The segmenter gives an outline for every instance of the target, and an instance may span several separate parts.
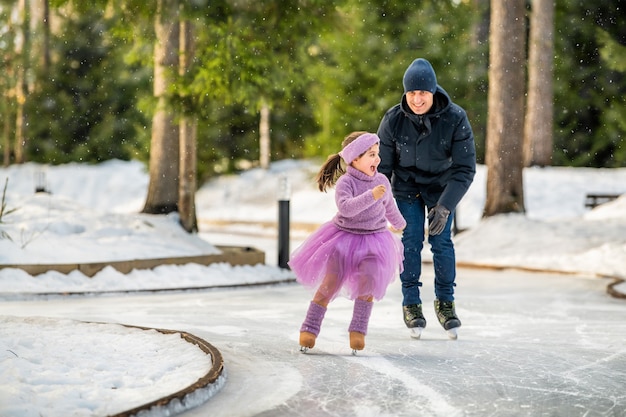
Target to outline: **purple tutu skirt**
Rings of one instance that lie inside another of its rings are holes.
[[[403,268],[403,245],[400,239],[389,231],[367,234],[355,234],[340,229],[331,221],[324,224],[292,252],[289,266],[296,275],[297,281],[304,286],[317,292],[330,301],[340,295],[344,296],[352,300],[362,296],[371,296],[378,301],[383,298],[389,285]]]

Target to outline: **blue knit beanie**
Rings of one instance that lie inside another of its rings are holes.
[[[418,58],[412,62],[405,72],[403,79],[404,93],[417,90],[430,92],[434,94],[437,88],[437,81],[435,72],[431,64],[426,59]]]

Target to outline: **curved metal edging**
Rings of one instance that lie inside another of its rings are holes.
[[[224,369],[224,365],[222,356],[218,349],[206,341],[190,333],[180,331],[163,329],[157,329],[139,326],[125,325],[126,327],[137,328],[144,330],[154,330],[166,334],[174,334],[179,333],[181,337],[190,343],[197,345],[202,351],[211,356],[212,360],[212,367],[205,375],[189,386],[177,392],[126,411],[109,416],[112,417],[128,417],[133,416],[142,411],[146,411],[154,407],[165,407],[172,401],[177,399],[182,402],[185,397],[197,390],[205,388],[212,384],[216,383],[223,373]]]
[[[540,268],[525,267],[513,266],[498,266],[481,264],[477,264],[465,262],[458,262],[456,267],[498,270],[511,269],[520,270],[526,272],[532,272],[563,274],[576,275],[580,272],[555,270]],[[614,287],[625,281],[623,278],[602,274],[595,274],[596,277],[601,278],[613,279],[612,283],[608,284],[606,290],[609,295],[615,298],[626,299],[626,294],[616,290]]]
[[[615,289],[614,287],[624,282],[624,279],[618,278],[614,278],[614,282],[613,282],[607,286],[607,292],[612,296],[616,298],[626,299],[626,294],[616,290]]]

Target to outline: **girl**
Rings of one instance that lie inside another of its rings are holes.
[[[339,293],[354,301],[353,317],[349,327],[350,345],[354,354],[365,347],[364,341],[374,300],[382,299],[389,284],[394,280],[397,269],[402,271],[403,247],[400,239],[387,229],[387,221],[391,224],[392,230],[397,231],[404,229],[406,222],[395,205],[388,178],[376,170],[379,164],[379,139],[376,134],[365,132],[353,132],[344,139],[341,152],[329,156],[316,177],[319,189],[324,192],[330,187],[335,186],[335,199],[338,211],[332,220],[324,224],[303,242],[293,253],[289,265],[297,277],[297,281],[315,291],[306,316],[300,330],[300,344],[302,353],[314,347],[328,305]],[[345,171],[341,165],[342,158],[348,166]]]

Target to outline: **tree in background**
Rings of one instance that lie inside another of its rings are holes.
[[[15,67],[15,51],[14,42],[15,36],[14,25],[11,17],[13,1],[2,0],[0,3],[0,18],[5,23],[5,30],[0,31],[0,44],[5,46],[1,49],[0,64],[0,89],[2,93],[2,98],[0,102],[1,115],[0,122],[2,125],[1,133],[2,131],[3,164],[6,168],[11,162],[13,153],[12,141],[15,102],[14,97],[14,91],[15,79],[14,75]]]
[[[49,0],[39,0],[40,7],[36,7],[33,11],[37,17],[34,19],[40,23],[41,31],[41,39],[37,42],[39,46],[40,68],[43,73],[47,73],[50,65],[50,11]]]
[[[292,2],[287,4],[279,0],[261,1],[228,2],[228,18],[207,28],[206,36],[210,39],[198,51],[201,69],[193,85],[194,92],[200,97],[222,101],[226,105],[242,105],[246,111],[258,116],[257,133],[259,142],[253,155],[257,155],[261,166],[267,167],[270,159],[270,124],[271,114],[278,103],[291,103],[308,84],[305,78],[301,52],[320,31],[331,25],[334,19],[336,5],[341,3],[321,0]]]
[[[180,154],[178,210],[182,227],[188,232],[194,232],[198,230],[195,202],[195,194],[197,186],[197,117],[187,108],[183,108],[180,120]],[[194,46],[194,26],[192,21],[183,16],[180,23],[180,42],[179,75],[184,78],[189,74],[192,69],[195,51]]]
[[[489,216],[502,213],[524,212],[523,183],[523,161],[522,154],[524,111],[524,79],[526,34],[525,13],[525,0],[502,0],[491,3],[489,70],[489,86],[488,103],[489,111],[486,143],[487,187],[484,215]]]
[[[176,79],[179,69],[179,38],[180,34],[179,13],[180,5],[178,0],[157,0],[157,6],[154,18],[155,39],[154,48],[154,67],[153,90],[157,102],[152,121],[149,168],[149,185],[145,204],[142,212],[156,214],[166,214],[177,210],[179,194],[179,159],[180,155],[179,142],[179,127],[170,103],[169,92]]]
[[[146,115],[138,101],[147,94],[150,74],[140,64],[123,62],[123,56],[127,51],[119,46],[119,40],[114,37],[115,16],[106,17],[104,11],[95,6],[73,11],[68,5],[57,6],[51,10],[50,18],[54,23],[50,36],[50,62],[48,67],[38,65],[33,72],[34,87],[26,102],[26,112],[29,116],[27,135],[29,139],[27,149],[28,159],[37,162],[58,164],[74,161],[91,163],[116,158],[126,160],[131,158],[145,160],[147,153]],[[39,44],[38,36],[33,39],[33,45]]]
[[[2,88],[6,93],[4,106],[4,164],[8,165],[12,160],[16,163],[24,163],[28,158],[27,138],[30,134],[27,130],[28,122],[28,114],[27,103],[30,95],[37,86],[34,75],[38,72],[47,71],[49,64],[49,14],[48,0],[0,1],[1,20],[8,23],[2,37],[2,43],[7,51],[13,48],[13,53],[5,53],[4,57],[9,71],[2,80],[3,87],[10,86],[4,83],[10,80],[14,85],[8,88]],[[12,145],[10,137],[14,132],[14,139]],[[9,122],[13,119],[14,123]]]
[[[622,127],[626,118],[626,74],[611,64],[615,57],[607,61],[602,57],[601,50],[608,45],[614,45],[614,51],[624,59],[624,46],[626,42],[626,27],[623,23],[624,7],[620,1],[610,1],[590,2],[582,0],[574,0],[566,2],[556,2],[555,16],[555,66],[554,89],[555,93],[554,108],[555,119],[554,138],[554,165],[601,167],[626,167],[626,151],[623,144],[626,132]]]
[[[24,163],[26,160],[25,150],[26,144],[26,117],[25,105],[28,94],[28,72],[30,68],[30,47],[31,43],[30,28],[30,0],[18,0],[17,4],[18,28],[18,35],[15,41],[17,63],[16,68],[15,90],[16,110],[15,135],[15,145],[14,150],[16,163]]]
[[[610,163],[605,165],[617,167],[626,165],[626,149],[624,135],[626,131],[626,91],[620,94],[617,94],[611,97],[610,105],[604,111],[605,129],[609,141],[609,147],[611,150]],[[600,49],[600,58],[615,75],[615,79],[623,81],[626,77],[626,42],[622,43],[618,42],[608,33],[602,30],[598,30],[598,38]]]
[[[308,46],[304,58],[308,82],[307,95],[320,132],[307,138],[306,155],[324,155],[334,152],[338,141],[351,130],[376,130],[384,112],[400,101],[402,94],[402,76],[409,64],[417,57],[427,58],[433,65],[441,81],[455,101],[466,108],[478,140],[484,138],[484,125],[486,110],[486,76],[487,58],[482,54],[486,49],[486,41],[481,45],[474,29],[482,15],[476,11],[485,5],[476,6],[467,2],[446,1],[396,2],[373,0],[364,5],[359,0],[350,0],[338,8],[340,23],[334,28],[328,28]]]
[[[261,161],[259,139],[262,129],[271,135],[270,151],[272,159],[324,156],[335,149],[334,142],[353,127],[375,129],[382,112],[400,99],[402,70],[417,55],[429,57],[451,96],[467,110],[475,132],[479,163],[483,161],[487,113],[487,45],[488,0],[425,0],[417,3],[349,0],[294,3],[295,9],[281,10],[282,2],[195,0],[183,4],[198,6],[192,21],[197,25],[198,63],[209,81],[205,82],[200,74],[191,81],[176,77],[168,94],[174,99],[187,84],[193,91],[185,92],[194,104],[190,110],[198,119],[198,179],[253,166]],[[46,32],[31,28],[32,47],[29,82],[33,83],[25,102],[27,148],[27,160],[57,164],[71,161],[96,162],[112,158],[146,160],[150,145],[151,121],[156,107],[152,92],[154,3],[136,0],[50,0],[50,68],[43,72],[38,62],[44,56],[39,49]],[[626,166],[625,127],[626,113],[624,71],[619,65],[626,38],[626,25],[620,24],[620,2],[575,0],[555,3],[553,165],[611,167]],[[14,161],[16,107],[14,83],[18,66],[14,40],[20,31],[12,11],[19,5],[16,0],[0,0],[2,72],[0,79],[3,139],[0,143],[7,164]],[[258,98],[268,95],[269,129],[261,128]],[[31,0],[31,21],[44,20],[36,16],[47,0]],[[305,17],[323,11],[310,25]],[[182,114],[175,108],[176,122]]]
[[[548,166],[552,164],[553,146],[553,122],[554,118],[553,109],[553,73],[554,37],[554,0],[533,0],[531,4],[528,69],[528,88],[525,123],[524,128],[524,166]]]

